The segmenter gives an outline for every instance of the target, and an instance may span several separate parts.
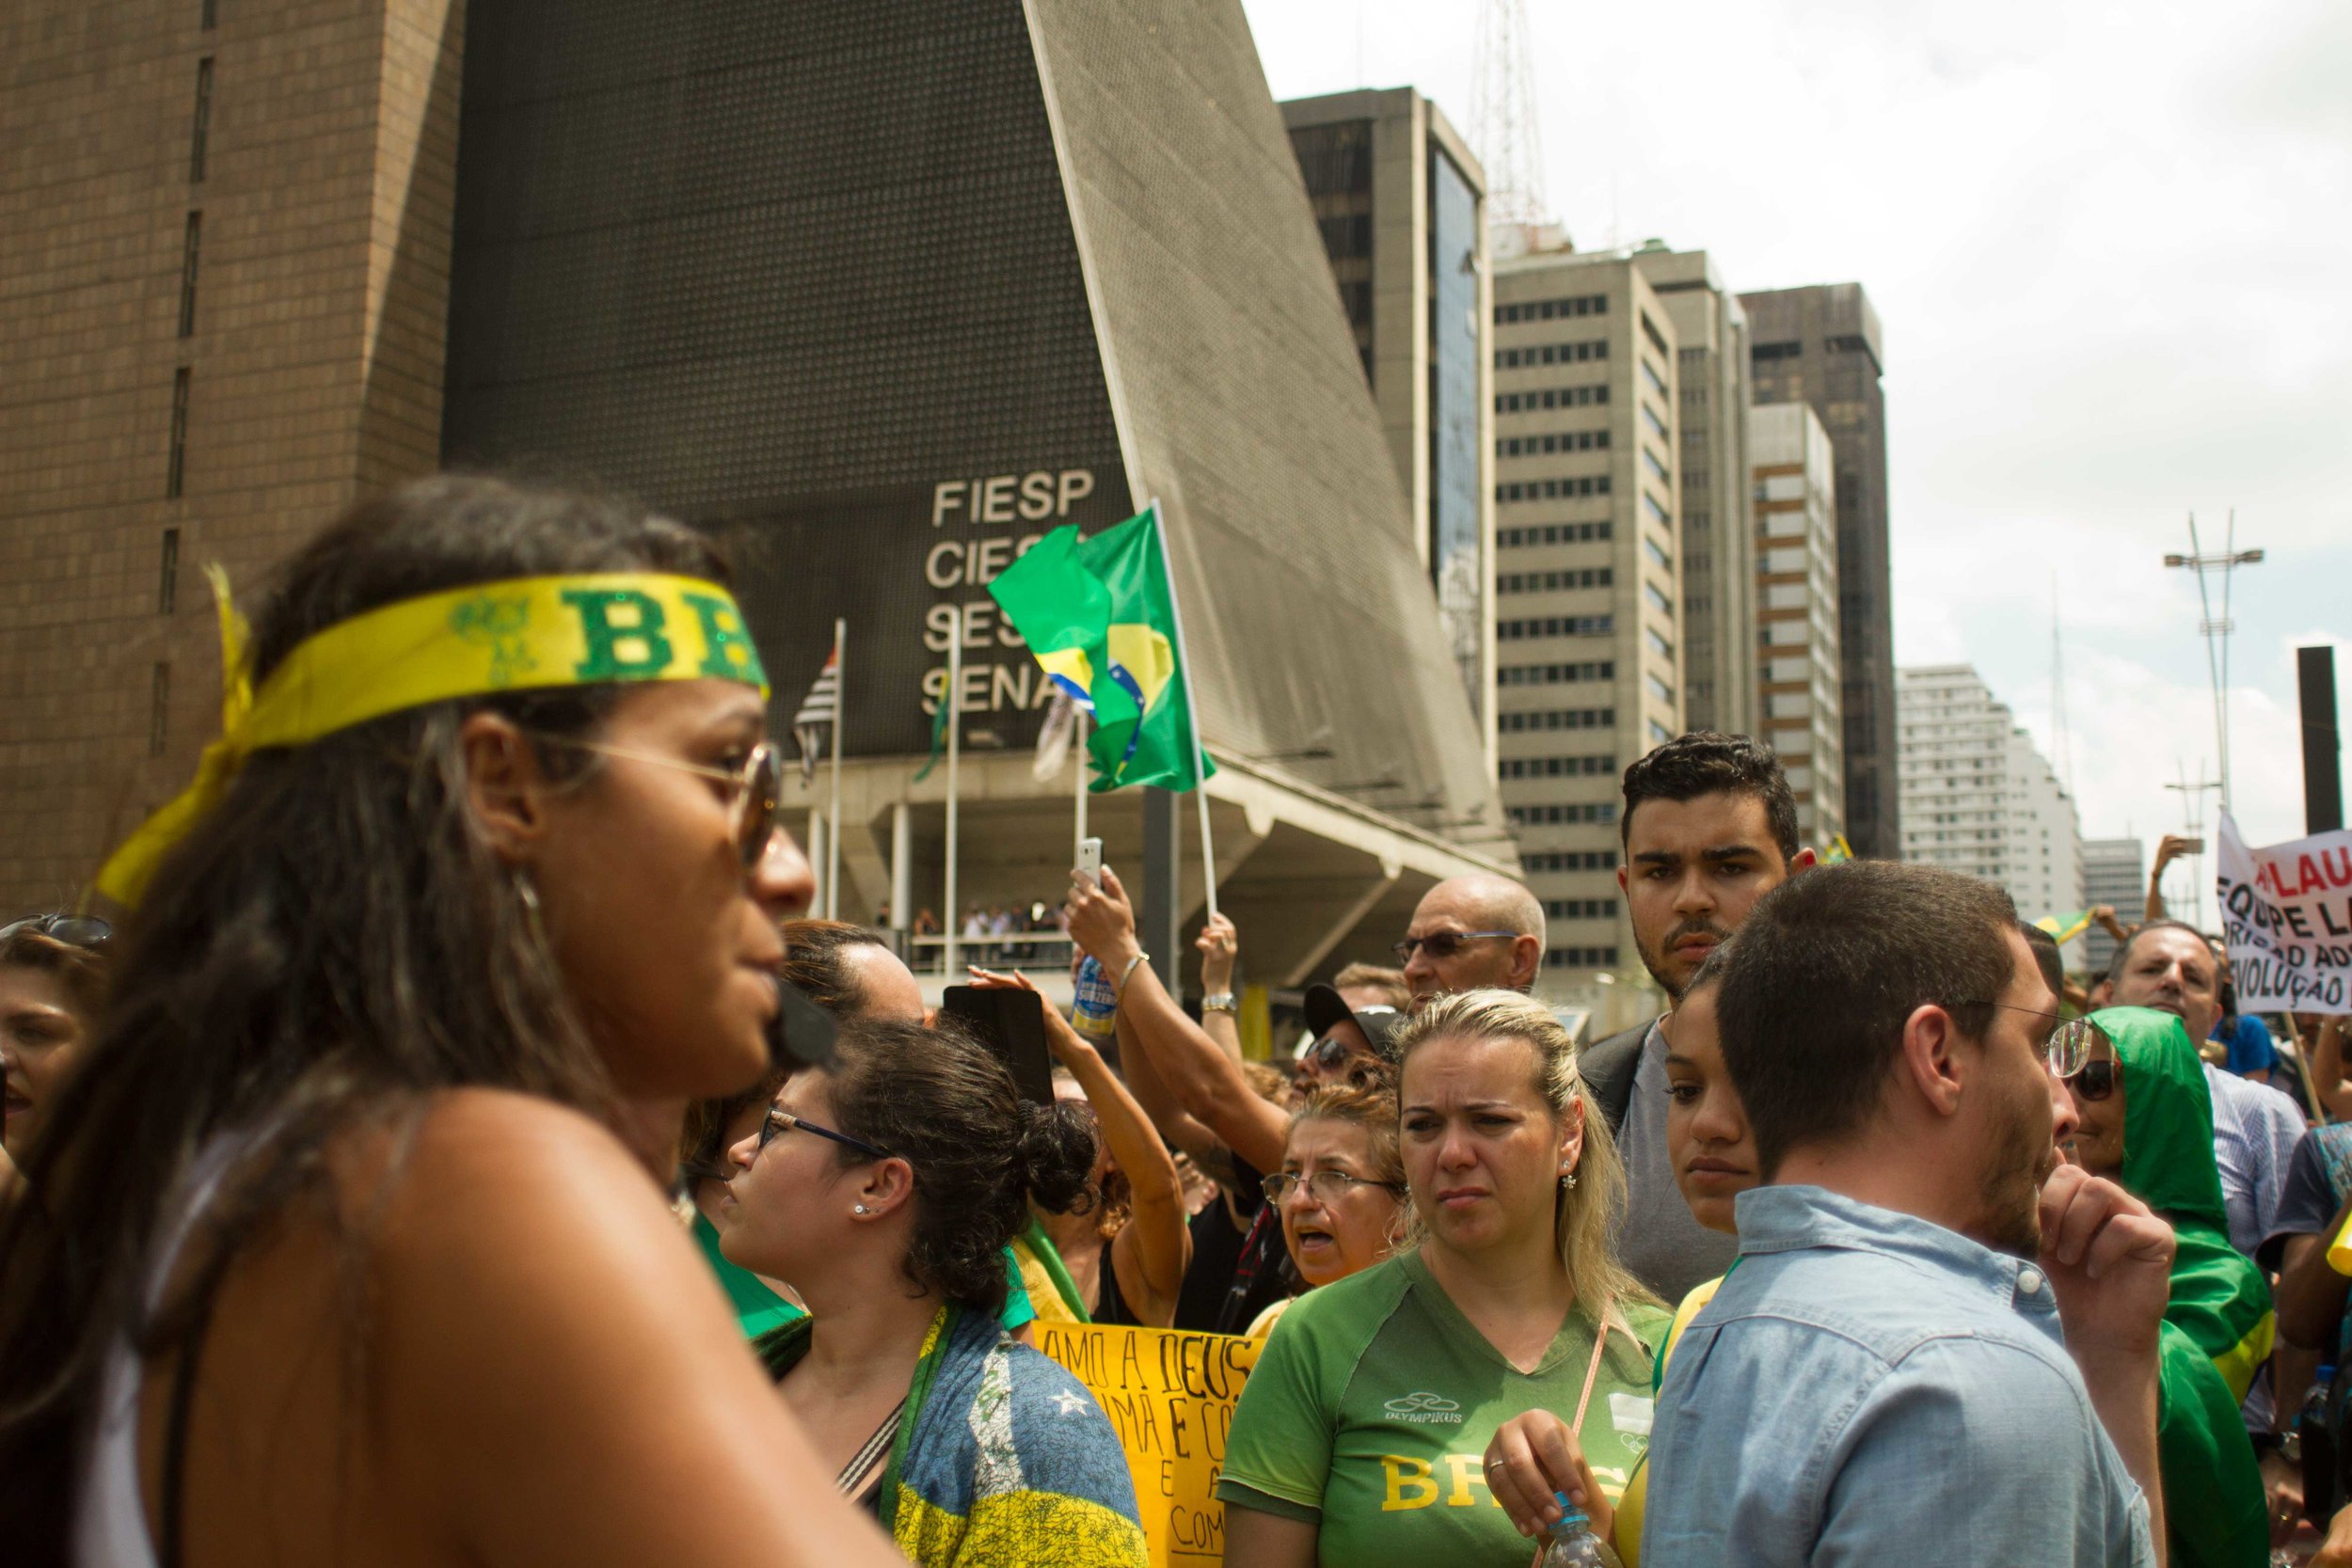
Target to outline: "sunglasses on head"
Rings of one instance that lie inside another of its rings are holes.
[[[730,785],[730,796],[736,814],[735,830],[737,849],[746,871],[757,864],[774,832],[781,808],[782,759],[774,744],[763,742],[754,747],[739,769],[715,768],[656,752],[533,731],[533,737],[546,743],[595,754],[647,763],[694,774]]]
[[[103,946],[114,933],[109,923],[98,917],[50,913],[22,919],[0,927],[0,942],[25,932],[45,937],[65,944],[94,950]]]
[[[1417,950],[1425,950],[1433,961],[1442,961],[1455,956],[1469,942],[1494,939],[1514,939],[1521,933],[1498,930],[1465,932],[1441,930],[1420,937],[1408,937],[1393,944],[1392,951],[1400,964],[1409,964]]]
[[[2086,1101],[2103,1101],[2114,1092],[2120,1064],[2110,1059],[2086,1061],[2074,1073],[2064,1077],[2069,1088]]]

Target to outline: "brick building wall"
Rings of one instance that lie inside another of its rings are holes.
[[[17,0],[0,22],[0,52],[13,67],[0,93],[0,918],[73,900],[114,842],[183,784],[217,721],[218,642],[201,568],[221,562],[249,605],[276,562],[358,494],[437,466],[463,0]]]

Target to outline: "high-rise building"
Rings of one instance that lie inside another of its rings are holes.
[[[1349,92],[1286,102],[1280,105],[1320,232],[1414,522],[1417,544],[1429,569],[1455,658],[1492,754],[1494,729],[1492,614],[1491,382],[1486,351],[1489,311],[1484,173],[1477,160],[1437,106],[1412,87]]]
[[[1799,807],[1801,835],[1807,844],[1824,850],[1845,831],[1836,535],[1835,467],[1828,434],[1807,404],[1793,402],[1753,408],[1749,423],[1756,535],[1756,639],[1762,677],[1756,735],[1779,753]]]
[[[1252,931],[1252,975],[1278,986],[1386,951],[1434,879],[1508,864],[1512,846],[1406,504],[1238,0],[823,0],[785,8],[756,0],[496,0],[381,7],[343,23],[280,7],[120,7],[33,0],[0,103],[19,145],[60,147],[54,178],[11,188],[0,248],[0,363],[7,367],[0,690],[0,889],[18,909],[70,896],[118,836],[183,783],[217,716],[216,641],[195,566],[224,558],[246,588],[343,503],[448,456],[603,480],[727,536],[785,722],[846,615],[841,911],[943,908],[946,769],[914,783],[961,631],[961,897],[1028,901],[1057,889],[1072,854],[1070,771],[1040,783],[1032,766],[1046,686],[986,591],[1019,550],[1063,523],[1097,527],[1160,501],[1206,748],[1222,904]],[[1089,823],[1123,872],[1143,863],[1140,790],[1098,798]],[[1151,901],[1200,908],[1198,844]],[[787,784],[795,826],[825,795]]]
[[[1893,650],[1883,341],[1878,319],[1859,283],[1843,283],[1745,293],[1755,403],[1802,402],[1810,404],[1829,433],[1836,457],[1847,832],[1855,852],[1892,859],[1903,852],[1899,773],[1893,752],[1897,721]]]
[[[0,912],[61,908],[76,897],[109,847],[185,784],[220,715],[219,639],[201,567],[219,562],[242,590],[346,501],[437,462],[461,8],[437,0],[303,9],[142,0],[97,8],[72,0],[17,0],[8,23],[9,71],[0,82],[0,142],[14,149],[0,204]]]
[[[1750,358],[1746,318],[1738,298],[1727,290],[1706,251],[1674,251],[1653,240],[1631,254],[1672,321],[1678,346],[1681,456],[1679,537],[1683,590],[1684,720],[1690,729],[1753,735],[1759,714],[1756,610],[1748,435]]]
[[[1905,859],[1941,864],[2000,883],[2009,891],[2025,921],[2074,912],[2085,907],[2079,826],[2074,804],[2049,764],[1970,665],[1909,668],[1898,673],[1899,738]]]
[[[1501,788],[1508,817],[1519,835],[1522,865],[1551,923],[1547,990],[1574,996],[1600,971],[1644,984],[1613,878],[1620,852],[1616,823],[1623,767],[1685,728],[1681,553],[1679,543],[1677,344],[1672,317],[1640,267],[1622,254],[1587,255],[1538,248],[1497,262],[1495,283],[1498,705]]]
[[[2082,845],[2084,897],[2086,907],[2113,906],[2121,923],[2128,927],[2138,923],[2144,907],[2147,879],[2146,851],[2140,838],[2086,839]],[[2117,944],[2111,936],[2094,924],[2086,937],[2081,964],[2091,974],[2102,974],[2112,964]]]

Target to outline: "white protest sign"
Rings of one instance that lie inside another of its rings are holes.
[[[2219,819],[2217,891],[2239,1007],[2249,1014],[2280,1010],[2344,1014],[2352,987],[2352,831],[2340,830],[2255,849],[2246,846],[2230,816]]]

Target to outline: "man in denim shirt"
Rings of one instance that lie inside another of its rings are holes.
[[[1858,861],[1795,878],[1759,901],[1729,949],[1718,1006],[1724,1057],[1745,1104],[1766,1184],[1738,1198],[1740,1259],[1676,1349],[1655,1411],[1644,1568],[1838,1564],[1941,1568],[2160,1563],[2156,1351],[2173,1247],[2169,1228],[2119,1187],[2056,1162],[2074,1117],[2052,1069],[2075,1069],[2052,995],[1998,888],[1931,866]]]

